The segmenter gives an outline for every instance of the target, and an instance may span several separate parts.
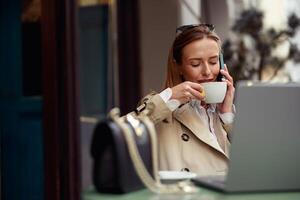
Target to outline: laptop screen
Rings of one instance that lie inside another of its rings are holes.
[[[283,190],[291,190],[300,189],[300,126],[300,84],[293,83],[285,84],[278,84],[256,83],[242,82],[237,85],[236,101],[235,105],[237,111],[232,132],[232,140],[229,169],[226,182],[226,190],[231,191],[235,191],[244,190],[248,191]]]

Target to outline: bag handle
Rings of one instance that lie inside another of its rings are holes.
[[[153,124],[150,119],[146,115],[142,113],[135,119],[132,115],[128,114],[126,117],[127,121],[135,127],[134,123],[140,120],[145,125],[149,132],[151,143],[152,156],[153,170],[154,178],[150,175],[145,166],[139,152],[132,132],[129,128],[124,121],[125,119],[120,117],[120,110],[117,108],[115,108],[110,111],[109,115],[112,120],[116,122],[116,123],[121,129],[124,134],[124,137],[128,147],[129,153],[135,169],[139,177],[145,186],[153,192],[161,194],[162,193],[193,193],[198,191],[196,187],[188,181],[182,181],[175,184],[161,184],[158,174],[158,159],[157,140],[155,128]]]

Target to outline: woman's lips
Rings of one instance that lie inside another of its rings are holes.
[[[211,82],[215,80],[216,79],[211,78],[213,79],[207,79],[199,80],[198,83],[200,83]]]

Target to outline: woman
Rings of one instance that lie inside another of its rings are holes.
[[[233,110],[233,105],[234,91],[233,80],[225,65],[225,70],[220,70],[218,59],[221,49],[221,43],[219,38],[213,29],[212,25],[204,24],[179,27],[177,30],[178,34],[175,39],[169,53],[167,76],[165,85],[165,89],[161,93],[148,95],[143,101],[143,105],[138,108],[138,110],[146,108],[152,111],[148,114],[155,124],[158,135],[159,147],[159,160],[160,170],[184,170],[194,172],[200,175],[224,175],[227,170],[229,147],[229,130],[234,117]],[[201,83],[215,81],[220,71],[224,77],[227,84],[227,90],[225,98],[223,102],[219,104],[205,104],[205,97]]]

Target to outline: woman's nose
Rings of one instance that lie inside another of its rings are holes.
[[[211,71],[208,63],[204,63],[203,67],[201,72],[202,76],[209,76],[211,73]]]

